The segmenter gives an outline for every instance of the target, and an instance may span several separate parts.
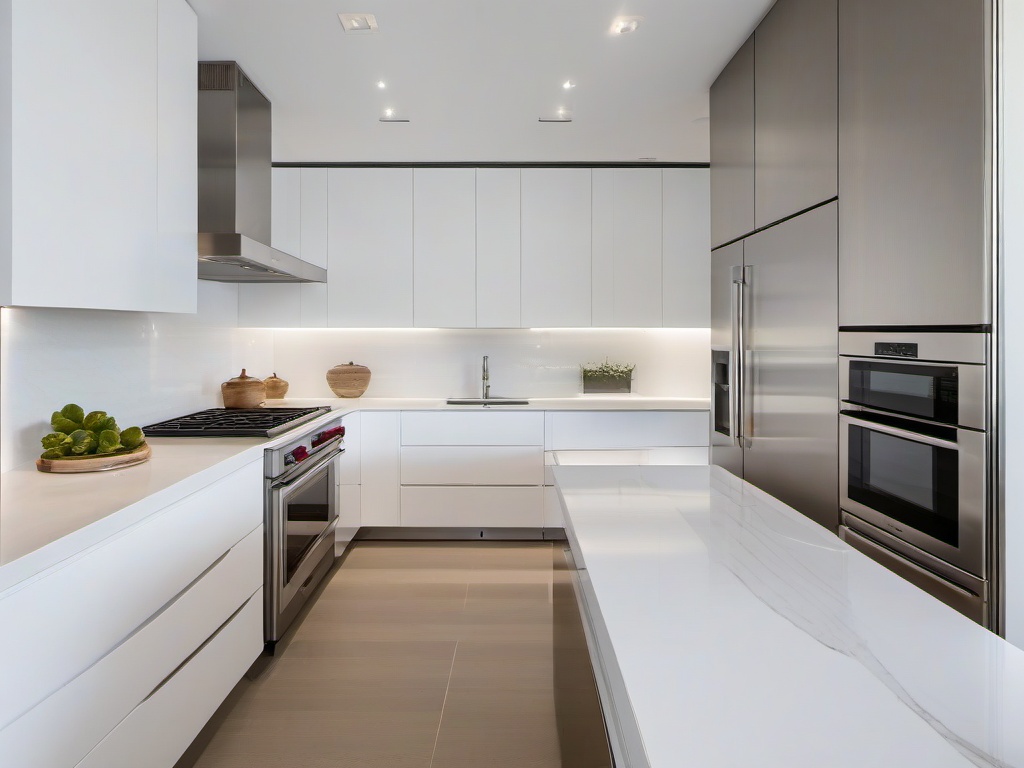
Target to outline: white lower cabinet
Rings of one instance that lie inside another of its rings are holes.
[[[539,486],[403,486],[401,490],[402,512],[402,525],[414,527],[518,527],[539,528],[543,526],[543,488]]]
[[[261,587],[249,599],[189,660],[166,679],[78,764],[78,768],[168,768],[175,763],[263,649],[263,593]]]
[[[156,693],[181,664],[193,657],[231,616],[261,589],[263,578],[262,463],[260,459],[153,515],[134,526],[27,583],[16,585],[0,596],[0,656],[0,765],[22,768],[62,768],[75,765],[116,727],[131,730],[126,717]],[[258,619],[232,648],[234,679],[225,691],[203,701],[197,691],[196,707],[213,711],[263,647],[262,604],[258,598]],[[164,721],[165,739],[185,749],[209,715],[205,715],[193,730],[190,718],[176,716]],[[133,765],[172,765],[148,749],[136,752]]]
[[[707,447],[709,439],[709,413],[705,411],[556,411],[547,413],[545,446],[547,450],[563,450],[634,449],[690,446]]]
[[[370,527],[400,525],[400,463],[399,459],[400,412],[377,412],[367,411],[360,414],[360,476],[361,480],[360,499],[362,525]]]
[[[543,485],[543,446],[514,446],[403,446],[401,452],[401,481],[405,485]]]

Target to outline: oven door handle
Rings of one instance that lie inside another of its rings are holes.
[[[959,446],[957,442],[937,438],[912,431],[877,423],[871,420],[854,417],[844,412],[840,417],[841,421],[845,420],[849,423],[882,433],[935,447],[959,451]]]
[[[296,483],[329,464],[336,457],[344,453],[344,449],[340,449],[331,452],[325,456],[308,468],[304,467],[302,472],[283,482],[273,483],[271,489],[276,490],[288,487]]]

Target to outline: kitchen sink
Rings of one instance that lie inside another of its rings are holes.
[[[488,398],[450,398],[445,402],[449,405],[458,405],[485,406],[500,405],[504,406],[511,405],[529,405],[529,400],[525,399],[498,397],[490,397]]]

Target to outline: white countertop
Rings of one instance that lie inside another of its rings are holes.
[[[717,467],[568,467],[553,469],[566,512],[566,527],[590,610],[606,631],[600,657],[619,672],[629,701],[616,701],[617,710],[632,712],[651,768],[754,766],[758,768],[1024,766],[1024,653],[883,568],[780,502]]]
[[[0,593],[93,546],[116,533],[251,462],[262,459],[264,449],[290,438],[286,435],[274,439],[250,438],[148,438],[153,458],[144,464],[107,472],[62,475],[39,473],[32,462],[0,475]],[[529,406],[488,407],[503,410],[708,410],[708,400],[677,398],[650,398],[634,395],[534,399]],[[323,422],[337,415],[363,410],[481,410],[481,406],[459,407],[445,405],[444,400],[435,398],[327,398],[269,400],[268,407],[330,406],[335,411],[319,419]],[[315,427],[319,420],[302,425],[302,429]]]

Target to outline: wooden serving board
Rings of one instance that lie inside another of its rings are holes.
[[[57,459],[36,459],[36,466],[39,471],[51,473],[79,473],[105,471],[123,468],[146,462],[151,456],[151,448],[145,443],[131,451],[117,454],[68,457]]]

